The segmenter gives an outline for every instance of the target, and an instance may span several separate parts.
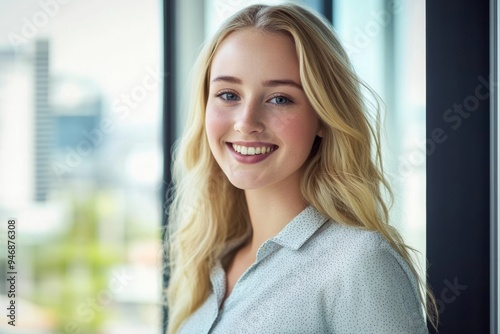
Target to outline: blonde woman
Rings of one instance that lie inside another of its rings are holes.
[[[170,255],[171,277],[168,289],[169,322],[168,333],[423,333],[427,333],[424,308],[427,300],[433,301],[424,281],[419,279],[406,246],[399,235],[388,223],[388,212],[381,190],[388,187],[380,166],[380,146],[377,130],[370,125],[361,92],[362,85],[354,73],[344,50],[328,25],[316,15],[297,5],[262,6],[256,5],[243,9],[228,20],[203,49],[198,59],[195,86],[191,92],[192,104],[186,129],[175,154],[174,183],[175,187],[170,214]]]

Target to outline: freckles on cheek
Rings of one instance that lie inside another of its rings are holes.
[[[298,117],[290,116],[276,121],[277,126],[275,129],[286,142],[290,143],[295,146],[300,147],[304,146],[308,147],[310,141],[311,146],[314,139],[317,125],[313,120],[309,119],[305,119],[302,117]]]
[[[285,131],[289,129],[289,127],[293,127],[293,125],[298,122],[296,122],[296,117],[290,116],[283,116],[279,117],[275,117],[271,122],[274,131]]]
[[[217,110],[213,108],[207,108],[205,118],[205,123],[206,131],[210,141],[218,140],[221,138],[216,138],[222,136],[227,129],[228,123],[227,119],[224,116],[222,112]]]
[[[273,127],[273,131],[278,132],[287,137],[295,137],[303,135],[304,130],[306,125],[304,119],[301,118],[294,115],[288,115],[284,116],[273,119],[272,123]]]

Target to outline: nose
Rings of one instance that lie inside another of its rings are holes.
[[[262,111],[259,107],[258,103],[250,102],[241,105],[241,109],[237,112],[236,117],[234,123],[234,130],[242,134],[248,134],[259,133],[263,131],[265,127],[264,126]]]

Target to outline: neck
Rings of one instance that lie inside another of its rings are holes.
[[[275,236],[286,226],[288,222],[303,210],[307,205],[301,194],[298,182],[290,182],[278,187],[250,190],[245,190],[245,195],[248,207],[253,233],[248,245],[247,245],[255,255],[260,246],[267,240]]]

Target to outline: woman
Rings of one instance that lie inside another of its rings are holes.
[[[170,214],[172,232],[170,248],[172,274],[168,291],[169,313],[168,333],[427,333],[423,311],[427,294],[430,306],[435,304],[423,280],[419,280],[407,247],[397,232],[387,223],[388,213],[381,188],[389,189],[382,173],[378,132],[370,125],[361,91],[362,85],[354,73],[345,52],[329,26],[314,14],[296,5],[265,6],[255,5],[244,9],[229,19],[202,51],[197,62],[196,81],[187,128],[176,152],[174,171],[174,193]]]

